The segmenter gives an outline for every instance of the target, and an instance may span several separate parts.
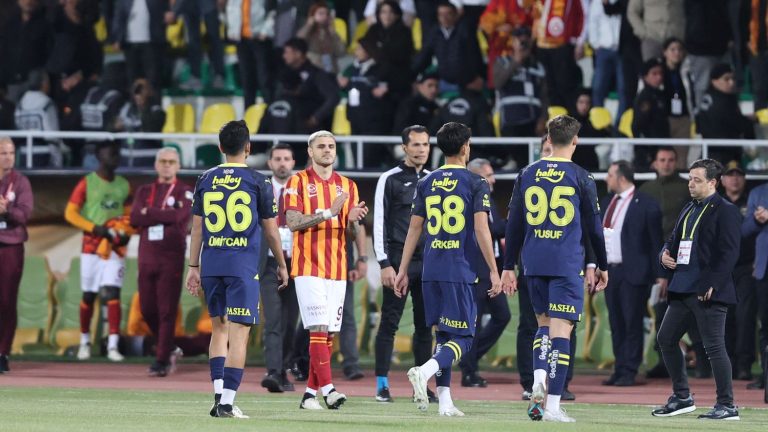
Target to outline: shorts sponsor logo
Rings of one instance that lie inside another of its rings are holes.
[[[248,247],[248,237],[224,237],[226,236],[213,237],[213,236],[209,238],[208,245],[210,247]]]
[[[308,316],[313,317],[317,317],[322,318],[327,317],[327,309],[326,305],[313,305],[305,307],[305,311]]]
[[[458,329],[467,329],[468,327],[467,322],[465,321],[455,320],[449,319],[445,317],[440,317],[439,321],[441,325],[445,325],[445,326]]]
[[[558,312],[571,313],[575,314],[576,312],[575,307],[572,305],[560,304],[554,303],[550,303],[549,306],[549,310],[552,312]]]
[[[434,239],[430,245],[432,249],[457,249],[461,248],[459,240],[442,240]]]
[[[241,177],[235,177],[229,174],[222,178],[215,176],[212,181],[212,189],[216,190],[218,186],[220,186],[229,190],[235,190],[239,188],[241,183]]]
[[[250,309],[248,308],[227,307],[227,315],[230,316],[252,316]]]

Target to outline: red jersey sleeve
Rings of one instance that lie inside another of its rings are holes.
[[[86,201],[87,193],[87,183],[85,178],[82,178],[77,184],[74,189],[69,199],[69,202],[78,206],[78,207],[82,207]]]

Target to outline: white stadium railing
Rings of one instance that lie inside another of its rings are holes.
[[[0,131],[0,135],[23,140],[26,150],[22,156],[22,165],[29,170],[52,171],[44,167],[33,167],[34,139],[42,139],[48,141],[63,139],[76,139],[89,141],[140,140],[156,140],[179,145],[185,157],[182,165],[194,167],[194,161],[188,163],[190,155],[194,160],[194,151],[199,144],[217,143],[219,137],[214,134],[125,133],[65,131],[56,132],[44,131]],[[579,145],[589,145],[600,146],[603,152],[607,151],[609,160],[632,159],[632,149],[634,145],[669,146],[687,146],[701,149],[701,157],[707,157],[712,146],[725,147],[764,148],[768,151],[768,140],[681,139],[587,138],[579,138]],[[399,136],[359,136],[335,136],[339,145],[347,155],[355,155],[354,160],[348,158],[344,166],[338,168],[342,172],[347,172],[359,178],[377,178],[381,172],[359,171],[363,169],[364,152],[366,146],[380,144],[397,144],[401,142]],[[540,137],[520,138],[473,137],[472,145],[495,146],[508,145],[527,145],[529,160],[537,158],[540,145]],[[307,135],[282,135],[262,134],[251,136],[252,141],[278,143],[306,143]],[[147,156],[147,149],[123,149],[130,156],[143,157]],[[748,179],[768,179],[768,174],[749,172]],[[655,173],[639,173],[635,176],[640,180],[654,179]],[[495,176],[501,180],[516,178],[515,173],[500,173]],[[603,180],[606,173],[594,173],[597,179]],[[430,140],[435,144],[435,137]]]

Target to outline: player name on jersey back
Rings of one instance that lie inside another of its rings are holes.
[[[436,281],[474,283],[478,277],[471,267],[475,254],[480,253],[475,236],[474,214],[478,212],[490,212],[490,189],[485,179],[461,166],[446,165],[426,176],[418,182],[414,198],[412,214],[426,218],[426,237],[424,251],[422,280],[427,281]]]
[[[203,246],[201,262],[201,276],[239,276],[253,278],[257,277],[260,258],[261,236],[260,220],[276,217],[277,206],[274,200],[271,180],[265,176],[249,169],[246,165],[234,164],[222,164],[205,172],[199,177],[195,189],[193,207],[193,214],[203,218]]]

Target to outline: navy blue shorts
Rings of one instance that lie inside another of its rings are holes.
[[[258,307],[259,299],[259,281],[251,278],[233,277],[225,277],[203,277],[201,280],[210,317],[217,317],[226,316],[229,321],[250,325],[259,323]]]
[[[422,286],[426,322],[427,326],[438,325],[438,330],[456,335],[474,336],[477,313],[474,291],[474,284],[449,282],[423,281]]]
[[[584,281],[582,276],[564,277],[532,276],[527,279],[532,305],[535,313],[540,314],[546,313],[549,317],[558,318],[574,321],[580,321],[584,302]]]

